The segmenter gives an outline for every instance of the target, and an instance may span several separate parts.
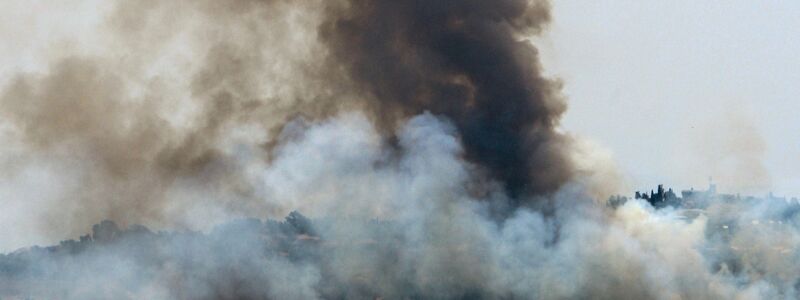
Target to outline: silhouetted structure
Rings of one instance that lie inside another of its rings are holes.
[[[659,184],[657,190],[657,192],[651,191],[649,195],[645,192],[646,193],[641,193],[637,191],[635,197],[637,199],[643,199],[650,203],[653,207],[658,208],[662,208],[668,206],[677,207],[681,206],[682,203],[680,198],[678,198],[671,188],[665,191],[663,185]]]
[[[666,190],[662,184],[658,185],[657,189],[646,192],[636,191],[633,198],[647,201],[653,208],[660,209],[668,207],[684,209],[696,209],[703,210],[715,203],[722,205],[730,205],[745,204],[749,207],[760,205],[767,214],[775,216],[775,218],[785,218],[800,212],[800,201],[796,198],[777,197],[771,193],[762,198],[750,196],[742,196],[738,194],[721,194],[717,192],[717,186],[710,182],[708,190],[699,190],[691,189],[681,191],[680,197],[670,188]],[[607,203],[609,207],[616,208],[623,205],[629,200],[626,196],[615,195],[609,198]]]

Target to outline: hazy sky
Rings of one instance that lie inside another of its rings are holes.
[[[800,41],[800,1],[554,1],[554,21],[548,34],[538,42],[547,72],[563,79],[570,106],[563,123],[567,130],[590,138],[613,151],[615,159],[634,188],[649,189],[659,183],[681,188],[705,188],[711,175],[724,191],[762,194],[772,189],[777,194],[800,196]]]
[[[800,196],[800,103],[796,98],[800,90],[800,1],[554,1],[554,21],[545,37],[536,40],[548,73],[563,80],[570,107],[564,119],[564,129],[591,139],[610,150],[632,188],[649,189],[659,182],[679,188],[705,188],[709,176],[713,176],[722,190],[759,194],[772,190],[779,194]],[[15,69],[41,70],[48,63],[39,59],[62,47],[82,48],[92,44],[91,33],[100,23],[98,5],[106,10],[103,0],[69,4],[49,1],[10,1],[0,4],[4,15],[0,21],[0,39],[13,42],[0,44],[0,79],[4,84]]]

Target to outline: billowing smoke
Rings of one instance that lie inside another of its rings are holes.
[[[490,175],[503,183],[512,197],[551,194],[570,179],[571,167],[565,153],[563,137],[553,130],[566,106],[558,94],[558,84],[542,77],[536,51],[523,37],[540,31],[549,19],[548,3],[513,0],[505,1],[351,1],[347,8],[326,20],[321,29],[321,37],[330,46],[333,58],[357,84],[372,95],[369,105],[383,123],[428,111],[448,117],[458,130],[468,159],[487,169]]]
[[[290,299],[722,299],[797,298],[800,273],[791,267],[800,263],[800,220],[792,206],[768,209],[761,205],[713,205],[701,214],[671,208],[656,210],[643,200],[632,200],[613,210],[597,199],[614,191],[614,165],[590,143],[559,133],[558,122],[566,107],[557,80],[544,78],[530,38],[547,27],[549,4],[541,1],[363,1],[147,0],[98,3],[98,10],[82,22],[90,29],[66,33],[64,46],[39,53],[41,66],[25,67],[5,79],[0,99],[0,138],[7,146],[0,150],[0,198],[5,209],[0,222],[0,284],[1,298]],[[755,220],[770,220],[779,225],[753,227]],[[54,244],[65,237],[57,246],[14,249],[35,244]]]

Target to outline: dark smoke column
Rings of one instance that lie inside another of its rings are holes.
[[[541,74],[536,49],[521,38],[539,32],[549,19],[549,4],[517,0],[469,0],[451,1],[417,0],[351,0],[347,7],[335,13],[321,28],[322,38],[331,48],[332,60],[344,69],[354,82],[373,96],[366,105],[383,120],[391,122],[426,111],[449,117],[460,131],[468,159],[486,168],[493,177],[504,182],[508,193],[518,200],[525,196],[545,195],[552,192],[570,178],[572,169],[564,151],[565,138],[554,130],[566,106],[559,94],[559,85],[544,78]]]

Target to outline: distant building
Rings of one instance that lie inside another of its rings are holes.
[[[658,185],[657,189],[646,192],[636,191],[634,195],[634,199],[640,199],[646,201],[653,207],[657,209],[668,207],[687,209],[696,209],[703,210],[715,203],[732,207],[736,207],[740,204],[745,204],[751,207],[756,206],[760,206],[767,215],[771,215],[777,218],[783,218],[800,213],[800,201],[796,198],[777,197],[771,193],[762,198],[749,196],[743,197],[738,194],[721,194],[717,192],[717,186],[711,181],[707,190],[698,190],[692,189],[686,190],[682,190],[679,197],[671,188],[665,189],[663,184]],[[609,198],[607,203],[610,207],[615,208],[623,205],[628,201],[627,197],[616,195]]]
[[[667,190],[664,189],[663,184],[660,184],[655,192],[651,190],[648,196],[647,192],[642,193],[637,191],[635,195],[635,199],[641,199],[645,200],[649,203],[656,208],[661,208],[669,206],[676,207],[682,206],[682,199],[675,194],[671,188]]]

